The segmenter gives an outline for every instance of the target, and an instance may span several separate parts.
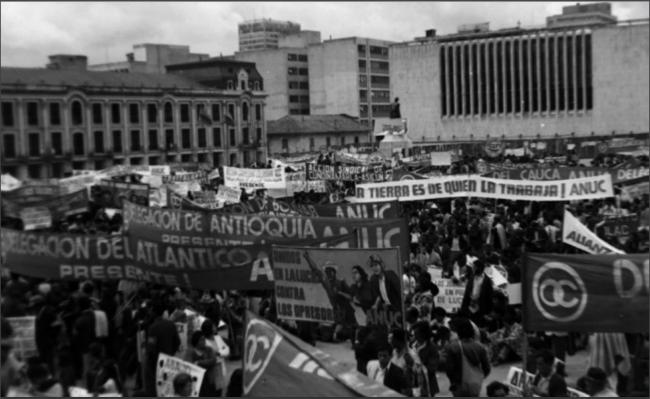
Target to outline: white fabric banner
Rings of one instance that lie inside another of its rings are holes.
[[[266,169],[259,169],[239,168],[223,166],[224,184],[229,187],[240,189],[240,188],[251,189],[281,189],[286,187],[284,168]]]
[[[609,254],[613,253],[618,254],[624,254],[626,253],[610,245],[599,237],[580,222],[577,218],[572,215],[569,211],[565,210],[564,215],[562,234],[563,242],[591,254]]]
[[[226,186],[220,185],[217,192],[216,199],[222,201],[227,204],[235,204],[240,202],[241,195],[241,191],[239,189]]]
[[[482,177],[478,175],[459,175],[435,177],[421,180],[404,180],[388,182],[359,184],[356,187],[356,196],[346,198],[351,202],[358,203],[384,201],[410,201],[464,197],[471,197],[530,201],[566,201],[614,197],[612,182],[610,173],[602,175],[574,179],[550,181],[520,181]]]

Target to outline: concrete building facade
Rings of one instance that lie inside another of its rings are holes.
[[[390,74],[393,68],[389,56],[389,46],[394,42],[356,37],[326,40],[327,41],[309,47],[309,67],[310,111],[311,115],[336,114],[345,113],[358,118],[361,123],[371,126],[373,119],[388,117],[390,112],[391,94],[391,81]]]
[[[215,166],[244,164],[257,161],[265,163],[265,148],[264,95],[261,90],[247,91],[236,89],[239,79],[249,79],[238,70],[227,71],[222,74],[224,88],[217,84],[208,85],[178,74],[127,73],[82,71],[78,69],[2,68],[0,79],[2,94],[0,120],[2,143],[2,173],[10,173],[19,179],[61,177],[76,169],[101,169],[117,164],[132,165],[163,164],[169,162],[192,162],[209,163]],[[252,74],[255,87],[263,87],[258,74]],[[252,132],[257,135],[254,144],[250,144]]]
[[[191,53],[188,45],[153,44],[148,43],[138,44],[133,46],[133,52],[127,53],[125,61],[91,65],[87,67],[89,71],[95,71],[129,72],[146,73],[165,73],[165,66],[167,65],[204,60],[209,58],[209,54],[195,53]]]
[[[286,35],[295,34],[300,32],[300,25],[290,21],[281,21],[270,19],[258,19],[241,22],[238,26],[239,42],[239,51],[246,51],[278,48],[278,42],[280,38]]]
[[[391,93],[400,98],[402,117],[408,119],[408,134],[415,141],[459,141],[572,137],[596,137],[649,132],[649,31],[648,20],[634,23],[600,23],[587,25],[577,22],[577,26],[536,29],[509,29],[497,31],[450,35],[394,45],[390,49],[391,77]]]
[[[268,121],[268,150],[270,156],[283,156],[317,152],[318,151],[370,143],[370,130],[368,126],[358,122],[356,118],[343,114],[338,115],[301,115],[297,116],[291,115],[272,121]]]

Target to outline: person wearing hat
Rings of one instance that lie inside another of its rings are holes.
[[[602,369],[598,367],[590,367],[587,372],[585,381],[588,394],[593,397],[618,397],[617,393],[610,387],[607,376],[606,372]]]

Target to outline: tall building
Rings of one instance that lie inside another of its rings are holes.
[[[412,42],[393,45],[390,50],[391,74],[391,92],[400,98],[402,117],[407,118],[410,138],[420,141],[471,141],[501,139],[561,138],[611,136],[647,133],[649,129],[649,39],[648,20],[613,24],[606,16],[597,21],[591,20],[592,11],[589,7],[584,17],[592,23],[586,24],[572,12],[574,24],[559,24],[557,19],[549,19],[549,27],[532,29],[515,28],[492,31],[481,29],[469,29],[459,33],[436,37],[432,34]]]
[[[84,60],[76,56],[59,55],[50,59],[50,68],[2,68],[0,74],[1,104],[0,121],[2,140],[2,173],[10,173],[19,178],[61,177],[76,169],[100,169],[119,164],[130,165],[163,164],[169,162],[191,162],[210,163],[214,166],[244,164],[255,161],[265,162],[265,149],[251,145],[250,129],[256,128],[256,142],[264,143],[264,97],[261,78],[250,64],[242,69],[224,66],[217,80],[202,83],[181,74],[95,72],[82,69]]]
[[[389,58],[389,47],[393,42],[367,38],[352,37],[325,41],[308,47],[309,67],[310,111],[311,115],[336,114],[344,113],[359,118],[360,122],[369,126],[380,124],[375,121],[389,118],[391,101],[391,73],[393,67]]]
[[[167,65],[204,60],[209,58],[209,54],[191,53],[188,45],[153,44],[149,43],[143,44],[137,44],[133,46],[133,52],[127,53],[125,61],[91,65],[87,67],[89,71],[97,71],[130,72],[147,73],[165,73],[165,66]]]
[[[271,49],[278,48],[278,42],[280,38],[286,35],[295,34],[300,32],[300,25],[289,21],[281,21],[270,19],[258,19],[241,22],[238,26],[239,40],[239,51],[247,51],[265,49]]]

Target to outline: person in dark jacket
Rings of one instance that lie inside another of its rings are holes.
[[[562,375],[554,371],[554,366],[555,356],[551,351],[543,350],[537,354],[536,359],[537,371],[531,388],[534,395],[545,397],[567,397],[567,385]]]
[[[453,320],[452,325],[459,339],[451,342],[445,346],[445,355],[446,372],[450,382],[450,390],[454,396],[478,396],[480,392],[483,379],[489,375],[491,368],[488,358],[487,349],[480,343],[474,340],[475,334],[474,329],[469,319],[460,317]],[[468,376],[472,378],[467,379]]]
[[[374,308],[379,308],[381,304],[384,307],[394,311],[400,311],[402,307],[401,304],[401,279],[393,270],[387,270],[381,258],[370,256],[369,263],[372,273],[370,280],[370,285]]]
[[[391,362],[391,348],[387,345],[382,345],[377,352],[377,360],[370,361],[367,366],[367,375],[374,381],[381,383],[385,386],[399,393],[405,394],[408,389],[408,382],[404,371],[398,366]]]
[[[162,302],[157,302],[153,304],[153,312],[154,320],[147,330],[147,350],[146,354],[147,362],[147,369],[145,381],[146,382],[145,389],[151,396],[155,396],[155,376],[156,364],[159,354],[163,353],[170,356],[174,356],[178,350],[181,343],[175,324],[169,320],[163,318],[165,307]]]
[[[493,290],[492,280],[484,273],[485,265],[482,260],[475,260],[472,270],[466,284],[466,288],[461,306],[461,313],[469,315],[470,319],[479,327],[485,326],[485,316],[489,315],[492,310],[493,302]]]

